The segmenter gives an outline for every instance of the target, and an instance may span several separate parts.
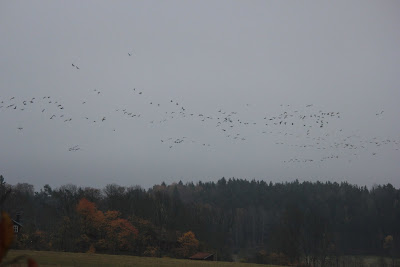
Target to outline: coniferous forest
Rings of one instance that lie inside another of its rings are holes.
[[[340,266],[341,259],[349,255],[372,255],[395,258],[400,256],[400,190],[395,188],[391,184],[375,186],[371,189],[342,182],[304,182],[270,183],[262,181],[223,178],[215,182],[179,183],[155,185],[148,191],[138,186],[125,187],[111,183],[103,188],[81,187],[70,184],[56,188],[46,185],[38,190],[28,183],[9,185],[1,175],[0,195],[3,199],[1,209],[9,213],[14,220],[18,217],[23,226],[17,235],[13,247],[19,249],[140,255],[138,256],[187,258],[197,252],[212,252],[218,260],[230,261],[239,259],[247,262],[286,264],[303,264],[307,266]]]

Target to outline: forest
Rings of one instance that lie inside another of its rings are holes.
[[[187,258],[197,252],[208,252],[214,254],[217,260],[229,261],[238,260],[247,262],[312,266],[340,265],[341,259],[348,255],[373,255],[393,258],[400,257],[400,189],[394,188],[391,184],[374,186],[370,189],[364,186],[353,185],[346,182],[291,182],[279,183],[231,178],[222,178],[215,182],[163,183],[146,190],[138,186],[123,186],[109,184],[103,188],[83,187],[69,184],[54,188],[47,184],[36,192],[33,185],[26,183],[11,185],[6,182],[5,177],[0,176],[1,211],[5,211],[14,219],[19,218],[22,227],[13,244],[14,249],[42,250],[117,254],[159,257]]]

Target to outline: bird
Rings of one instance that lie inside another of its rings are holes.
[[[80,150],[80,147],[77,145],[74,146],[69,148],[69,151],[76,151]]]
[[[131,52],[128,52],[128,56],[132,56],[132,55],[136,56],[135,50],[133,48]]]

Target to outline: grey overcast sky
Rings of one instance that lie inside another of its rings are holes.
[[[107,184],[140,185],[145,188],[161,182],[215,181],[223,177],[273,181],[342,181],[369,186],[390,183],[400,188],[400,30],[400,1],[99,1],[0,1],[0,172],[8,183],[32,183],[38,191],[45,183],[55,187],[70,183],[82,186],[102,187]]]

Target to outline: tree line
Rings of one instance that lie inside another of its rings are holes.
[[[164,256],[186,258],[199,251],[214,253],[219,260],[234,260],[239,259],[250,262],[284,264],[302,264],[306,266],[342,266],[342,259],[347,255],[377,255],[395,258],[400,256],[400,190],[395,188],[391,184],[374,186],[370,189],[345,182],[292,182],[278,183],[230,178],[211,182],[160,184],[146,190],[138,186],[127,187],[110,184],[101,189],[89,187],[80,187],[70,184],[56,188],[46,185],[37,192],[32,185],[26,183],[10,185],[1,177],[0,193],[7,196],[1,208],[14,217],[20,212],[24,229],[17,236],[15,248],[27,249],[124,254],[159,257]]]

